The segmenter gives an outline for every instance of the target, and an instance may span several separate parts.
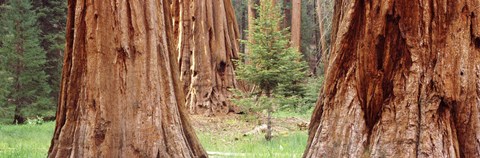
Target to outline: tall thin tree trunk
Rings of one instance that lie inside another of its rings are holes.
[[[283,26],[281,27],[286,28],[291,26],[291,16],[292,18],[291,13],[291,6],[288,5],[291,4],[291,0],[283,0],[284,14]]]
[[[219,1],[215,0],[205,0],[201,1],[191,0],[185,0],[181,2],[179,9],[181,22],[178,35],[179,36],[179,49],[181,69],[181,79],[184,83],[187,94],[187,106],[191,114],[204,114],[208,115],[221,114],[226,114],[231,111],[235,111],[235,107],[229,100],[232,93],[228,90],[237,86],[234,71],[233,59],[238,58],[238,52],[239,48],[238,41],[239,36],[238,27],[235,16],[233,6],[230,0]]]
[[[25,122],[25,118],[21,115],[20,111],[20,107],[19,106],[21,105],[16,104],[15,107],[14,114],[14,118],[12,124],[23,124]]]
[[[258,3],[257,4],[257,0],[248,0],[247,8],[248,16],[248,36],[247,38],[250,43],[252,43],[253,39],[253,34],[250,32],[253,32],[254,28],[254,20],[256,17],[256,11],[255,7]],[[248,48],[247,46],[246,49],[245,53],[247,54],[249,53]],[[246,62],[248,62],[247,60]]]
[[[320,39],[320,52],[316,59],[318,64],[319,63],[322,62],[323,65],[326,71],[327,67],[328,69],[328,64],[326,64],[328,57],[327,47],[326,34],[324,26],[324,15],[322,14],[323,10],[322,0],[317,0],[316,3],[316,9],[319,27]]]
[[[15,51],[14,53],[19,56],[19,57],[15,59],[12,63],[13,63],[14,70],[13,75],[14,73],[13,82],[13,91],[20,91],[23,87],[21,79],[21,75],[25,70],[24,65],[25,67],[25,63],[21,61],[25,56],[25,48],[24,50],[25,38],[23,37],[18,37],[18,41],[15,41]],[[25,118],[22,114],[21,112],[21,108],[24,107],[27,101],[24,97],[20,96],[13,96],[10,94],[11,99],[15,107],[14,113],[13,124],[22,124],[25,122]],[[18,25],[21,23],[17,21],[16,23],[15,30],[17,34],[22,34],[23,32],[22,28]]]
[[[291,23],[291,40],[292,46],[296,48],[300,51],[301,49],[301,20],[302,10],[301,12],[302,4],[302,0],[292,0],[292,5],[291,16],[292,14]]]
[[[312,117],[308,144],[304,157],[480,157],[480,18],[479,1],[418,1],[414,2],[407,0],[352,0],[348,1],[336,0],[332,34],[332,49],[322,95]]]
[[[268,108],[267,111],[267,131],[265,137],[267,141],[270,141],[272,138],[272,115],[271,117],[272,112],[272,108]]]
[[[54,135],[48,157],[206,157],[206,153],[201,147],[185,113],[184,108],[185,99],[179,78],[178,71],[177,56],[173,48],[172,24],[168,1],[162,0],[131,1],[121,0],[116,2],[102,1],[68,0],[67,37],[61,91]]]

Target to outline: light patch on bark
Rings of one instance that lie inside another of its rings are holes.
[[[177,35],[179,59],[181,75],[181,79],[184,83],[184,88],[187,98],[187,106],[191,114],[203,114],[207,115],[224,114],[236,110],[234,106],[229,99],[232,95],[229,89],[237,87],[234,70],[233,59],[238,58],[238,52],[239,48],[238,41],[239,33],[233,7],[230,0],[220,1],[205,0],[201,1],[184,0],[179,2],[174,8],[175,12],[178,12],[180,21],[177,29],[179,30]]]

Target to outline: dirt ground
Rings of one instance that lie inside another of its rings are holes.
[[[205,116],[201,115],[192,115],[190,116],[192,124],[194,128],[197,132],[208,133],[215,133],[216,135],[223,136],[235,137],[236,138],[241,137],[249,133],[259,134],[262,131],[255,131],[262,127],[262,124],[266,124],[266,117],[259,117],[256,119],[246,119],[244,115],[234,114],[229,114],[229,115],[210,117]],[[284,134],[289,132],[296,131],[307,130],[309,121],[306,119],[294,117],[290,117],[286,118],[272,118],[273,135]]]

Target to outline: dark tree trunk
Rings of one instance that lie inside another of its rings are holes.
[[[25,119],[22,115],[21,117],[20,111],[20,107],[19,109],[18,105],[16,105],[17,107],[15,109],[14,114],[14,118],[12,124],[21,124],[25,123]]]
[[[304,157],[480,157],[480,15],[480,1],[467,0],[421,1],[399,0],[336,0],[332,36],[332,49],[329,59],[323,92],[312,117],[308,144]]]
[[[67,37],[61,91],[54,135],[48,157],[206,157],[206,153],[200,145],[186,115],[184,108],[185,99],[178,72],[177,56],[173,48],[173,31],[169,6],[169,1],[163,0],[130,1],[122,0],[116,2],[99,0],[100,1],[68,0]]]
[[[268,107],[267,112],[267,129],[265,137],[267,141],[270,141],[272,138],[272,117],[271,115],[273,111],[272,107],[274,106],[272,104],[271,107]],[[271,96],[271,91],[269,90],[267,90],[266,93],[267,98],[272,99]]]

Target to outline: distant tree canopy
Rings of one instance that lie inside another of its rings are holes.
[[[11,0],[2,6],[4,12],[1,17],[1,42],[0,52],[2,60],[0,67],[0,74],[5,82],[1,85],[3,90],[0,94],[0,107],[6,111],[3,115],[13,116],[13,123],[23,123],[28,116],[41,116],[48,115],[52,116],[55,112],[55,108],[52,104],[52,100],[50,96],[51,88],[47,82],[48,76],[44,71],[44,67],[46,63],[46,52],[40,45],[40,39],[39,30],[37,26],[38,15],[32,7],[31,1],[27,0]]]
[[[39,38],[40,42],[40,46],[46,51],[47,60],[44,67],[44,71],[48,74],[47,82],[51,87],[52,91],[49,95],[53,98],[54,101],[52,106],[56,106],[58,98],[60,86],[61,74],[62,67],[63,61],[63,53],[65,45],[65,36],[67,1],[63,0],[36,0],[32,1],[33,7],[36,11],[38,16],[38,20],[37,25],[40,31],[40,35]]]
[[[303,57],[308,63],[311,75],[323,75],[323,64],[321,61],[323,54],[328,54],[329,49],[328,44],[330,40],[330,33],[333,11],[333,4],[332,0],[301,0],[301,44],[300,52],[304,55]],[[232,0],[235,10],[240,32],[240,39],[247,40],[249,36],[247,31],[249,28],[249,16],[257,17],[258,15],[255,8],[249,9],[248,4],[250,1],[251,5],[259,4],[258,0]],[[280,23],[280,28],[286,28],[290,33],[292,18],[292,0],[276,0],[274,5],[280,6],[279,12],[285,15],[284,16]],[[240,48],[240,52],[249,52],[244,43],[241,43]]]

